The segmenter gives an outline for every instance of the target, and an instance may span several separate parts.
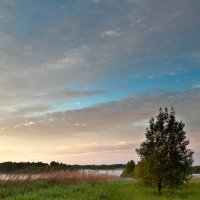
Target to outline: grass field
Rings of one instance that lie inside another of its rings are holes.
[[[75,179],[71,180],[57,179],[48,179],[21,181],[8,182],[5,184],[1,183],[1,195],[0,199],[17,200],[155,200],[200,200],[200,183],[199,179],[195,179],[190,183],[179,188],[175,190],[164,189],[161,195],[158,195],[155,188],[147,187],[135,180],[121,179],[116,179],[108,180],[104,178],[97,179],[97,177],[95,178],[88,177],[84,180],[79,180]]]

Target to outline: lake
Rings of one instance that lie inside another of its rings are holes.
[[[123,170],[124,169],[120,169],[108,170],[93,170],[87,169],[89,170],[85,169],[87,170],[83,170],[81,171],[96,173],[104,174],[108,175],[119,176],[122,174]]]
[[[21,179],[19,180],[32,179],[37,179],[41,177],[48,177],[49,174],[47,173],[43,173],[45,174],[0,174],[0,180],[17,180]],[[104,174],[113,176],[117,176],[120,177],[121,173],[122,175],[123,169],[106,170],[93,170],[87,169],[85,170],[79,170],[81,171],[89,173],[92,172],[90,173]],[[200,174],[193,174],[193,177],[196,178],[200,178]]]

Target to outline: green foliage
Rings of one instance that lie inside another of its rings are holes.
[[[0,163],[0,172],[2,173],[19,172],[24,172],[24,173],[28,171],[32,172],[33,171],[37,172],[41,171],[45,171],[50,166],[46,163],[38,162],[18,162],[20,163],[14,162],[2,162],[4,163]]]
[[[87,169],[96,170],[117,169],[122,168],[125,166],[123,164],[119,164],[103,165],[105,164],[99,165],[73,165],[65,164],[54,161],[53,160],[50,164],[41,162],[18,162],[20,163],[14,162],[6,162],[0,163],[0,173],[35,173],[46,172],[54,170],[68,170]]]
[[[180,122],[176,121],[174,108],[172,107],[169,113],[167,108],[164,109],[160,108],[159,113],[156,117],[156,119],[152,118],[149,123],[149,127],[146,131],[146,140],[141,144],[139,149],[136,149],[136,152],[140,155],[141,159],[136,168],[136,173],[138,177],[142,179],[145,183],[158,185],[157,186],[159,192],[164,186],[173,187],[177,186],[185,182],[191,173],[191,168],[193,161],[192,157],[193,153],[190,149],[187,148],[189,141],[186,137],[186,133],[183,129],[185,125],[182,121]]]
[[[124,168],[121,176],[124,177],[134,177],[135,163],[133,160],[129,161],[125,166],[125,168]]]
[[[2,198],[8,200],[31,200],[29,199],[36,200],[171,200],[169,199],[178,200],[200,200],[200,183],[191,183],[183,186],[175,190],[164,189],[161,195],[158,195],[152,187],[144,187],[144,185],[137,181],[133,180],[121,180],[117,180],[102,182],[100,181],[95,183],[86,181],[86,182],[69,183],[65,183],[59,182],[52,184],[48,182],[44,181],[34,181],[22,184],[6,187],[8,188],[1,188]]]
[[[147,165],[151,164],[145,160],[140,160],[142,161],[139,161],[135,168],[135,177],[139,177],[146,185],[152,185],[152,173],[150,173],[151,168]]]
[[[200,166],[193,166],[192,169],[192,173],[195,174],[200,174]]]

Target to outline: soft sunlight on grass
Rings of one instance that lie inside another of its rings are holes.
[[[80,200],[155,200],[171,200],[169,199],[178,200],[200,200],[200,179],[196,178],[189,183],[185,185],[173,190],[167,189],[163,189],[162,193],[158,195],[156,188],[146,187],[138,181],[133,179],[119,179],[105,175],[84,173],[76,171],[71,171],[72,175],[69,171],[66,172],[62,171],[53,174],[47,178],[32,179],[16,180],[18,179],[13,180],[1,181],[1,191],[0,189],[1,199],[16,200],[26,200],[30,199],[35,200]],[[70,174],[70,178],[66,177]]]

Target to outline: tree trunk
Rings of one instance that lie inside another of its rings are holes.
[[[159,194],[162,188],[162,178],[160,178],[158,180],[157,187]]]

